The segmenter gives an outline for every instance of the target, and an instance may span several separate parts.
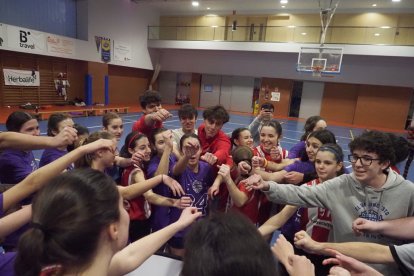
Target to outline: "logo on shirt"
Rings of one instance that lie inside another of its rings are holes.
[[[202,182],[198,180],[194,180],[191,185],[193,191],[197,193],[197,194],[201,192],[203,189],[203,184]]]

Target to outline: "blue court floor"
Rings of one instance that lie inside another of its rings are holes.
[[[289,149],[298,142],[303,132],[303,128],[304,122],[299,122],[295,120],[280,119],[283,129],[283,137],[281,141],[281,146],[284,148]],[[345,158],[349,153],[348,145],[352,138],[351,133],[356,136],[363,132],[365,129],[357,128],[353,128],[329,125],[328,121],[328,129],[332,131],[336,136],[337,142],[343,149]],[[226,134],[230,135],[233,130],[240,127],[247,127],[254,118],[252,115],[240,115],[230,114],[230,121],[223,126],[223,130]],[[77,123],[86,126],[90,132],[99,131],[102,127],[102,116],[91,116],[89,117],[76,117],[72,119]],[[121,116],[124,122],[124,133],[118,146],[119,149],[123,146],[126,135],[131,131],[132,125],[143,113],[129,113]],[[179,128],[180,124],[177,113],[177,110],[169,110],[174,116],[163,123],[165,127],[171,129]],[[46,135],[47,125],[47,121],[39,121],[40,127],[41,135]],[[414,181],[414,168],[411,168],[408,177],[409,180]],[[199,111],[199,114],[197,122],[197,128],[202,122],[202,111]],[[40,159],[42,150],[34,151],[36,159]],[[347,168],[352,172],[351,164],[345,160],[344,163]],[[402,173],[403,172],[405,161],[398,165],[398,167]],[[0,124],[0,131],[4,131],[6,130],[4,125]],[[413,161],[412,167],[414,167],[414,163]]]

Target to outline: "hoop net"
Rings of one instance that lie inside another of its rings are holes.
[[[312,67],[312,76],[315,77],[321,77],[322,75],[322,71],[323,67],[321,66],[314,66],[316,67]]]

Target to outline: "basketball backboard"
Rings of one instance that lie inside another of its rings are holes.
[[[341,71],[341,67],[343,52],[343,48],[337,47],[301,47],[298,58],[297,71],[302,72],[313,72],[318,71],[322,73],[331,74],[339,74]]]

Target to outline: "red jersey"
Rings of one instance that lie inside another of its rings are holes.
[[[239,183],[238,185],[238,189],[244,193],[248,198],[247,202],[242,206],[240,207],[233,205],[232,208],[241,212],[242,213],[252,221],[255,225],[259,225],[259,210],[262,202],[265,197],[263,193],[258,190],[254,190],[248,191],[247,190],[243,184]]]
[[[330,240],[330,235],[332,227],[332,219],[331,214],[329,209],[321,208],[304,208],[302,212],[301,223],[302,229],[306,231],[312,238],[314,240],[318,242],[326,242]],[[303,185],[314,186],[320,184],[319,179],[315,179]]]
[[[198,129],[198,135],[201,142],[202,151],[202,155],[208,152],[214,154],[217,158],[217,165],[226,164],[230,164],[230,158],[231,142],[229,137],[220,129],[217,135],[211,138],[206,137],[205,129],[205,125],[203,123]]]
[[[146,125],[145,120],[145,116],[147,115],[144,115],[134,123],[132,127],[132,131],[137,131],[144,134],[148,137],[153,129],[161,128],[163,126],[162,122],[158,121],[157,121],[151,126]]]
[[[261,144],[253,149],[253,152],[254,156],[257,156],[265,158],[266,160],[274,162],[279,163],[288,156],[288,151],[282,148],[280,145],[278,146],[277,147],[280,153],[281,157],[280,159],[276,160],[272,160],[272,159],[269,152],[268,154],[263,148]]]
[[[144,220],[148,218],[150,214],[150,212],[149,205],[144,196],[141,195],[131,200],[129,200],[130,205],[129,214],[131,220]],[[133,181],[131,179],[132,176],[135,171],[139,170],[141,170],[133,166],[126,167],[123,171],[121,178],[121,185],[123,186],[127,186],[131,185]],[[133,184],[135,185],[140,185],[138,184]]]

